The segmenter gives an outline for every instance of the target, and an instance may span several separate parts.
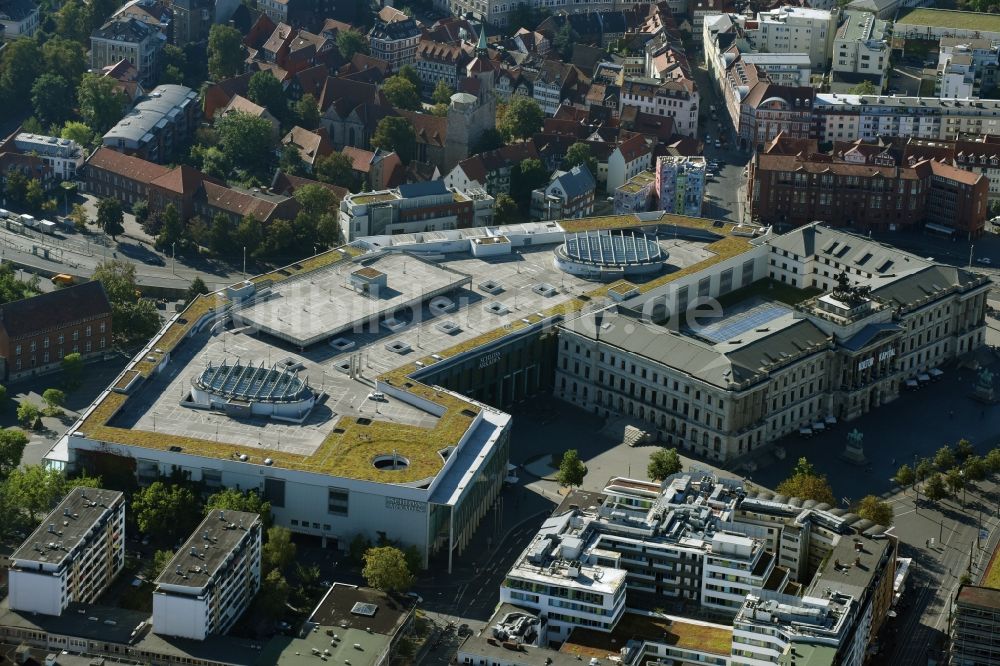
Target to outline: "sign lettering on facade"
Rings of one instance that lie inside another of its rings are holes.
[[[385,505],[387,509],[407,511],[418,512],[422,513],[426,511],[426,506],[423,502],[416,500],[394,497],[385,497]]]
[[[479,368],[482,369],[490,366],[498,362],[501,357],[501,352],[495,351],[480,357],[479,363]]]
[[[891,359],[895,356],[895,348],[888,348],[879,353],[878,357],[878,361],[881,362]],[[873,366],[875,362],[875,357],[873,357],[860,361],[858,365],[858,370],[861,371],[869,368]]]
[[[875,361],[874,357],[862,360],[858,365],[858,370],[862,371],[869,368],[873,366]]]

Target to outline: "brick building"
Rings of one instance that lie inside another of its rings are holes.
[[[72,353],[80,353],[85,359],[99,356],[111,348],[112,322],[111,305],[101,283],[92,281],[9,303],[0,306],[0,360],[4,381],[12,381],[35,375],[58,370],[64,357]]]
[[[795,227],[817,220],[836,226],[849,226],[862,231],[892,231],[920,227],[948,236],[973,239],[983,232],[987,213],[988,179],[984,176],[933,160],[903,160],[887,146],[876,144],[836,142],[831,153],[819,153],[816,139],[789,139],[779,136],[751,161],[748,194],[751,215],[764,224]]]

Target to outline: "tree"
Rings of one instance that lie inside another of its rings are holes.
[[[304,128],[312,130],[317,128],[320,123],[320,113],[317,99],[310,93],[306,93],[301,99],[296,102],[293,108],[295,118],[298,125]]]
[[[250,255],[255,255],[263,243],[264,233],[262,224],[251,214],[243,218],[237,228],[235,235],[234,240],[238,247],[244,248],[246,253]]]
[[[298,148],[290,142],[282,146],[279,161],[279,168],[284,172],[291,175],[300,176],[304,176],[307,172],[306,164],[302,158]]]
[[[164,71],[160,78],[160,84],[172,83],[171,84],[183,85],[184,81],[184,72],[188,70],[187,56],[183,49],[171,44],[166,44],[162,51],[162,62]]]
[[[242,71],[244,58],[242,36],[239,31],[232,27],[221,24],[213,24],[210,30],[207,49],[209,75],[213,80],[217,81],[237,75]]]
[[[208,245],[211,250],[217,254],[224,255],[234,254],[237,248],[233,248],[233,233],[232,222],[229,216],[220,212],[213,217],[208,239]]]
[[[94,137],[93,133],[87,125],[81,122],[75,121],[68,121],[64,126],[60,134],[61,138],[68,139],[76,142],[85,148],[90,145]]]
[[[218,509],[228,511],[243,511],[260,515],[265,527],[269,527],[272,520],[272,510],[271,503],[263,498],[256,490],[250,490],[243,492],[234,488],[226,488],[209,496],[206,501],[205,510],[206,514],[213,509]]]
[[[387,151],[395,151],[403,162],[407,163],[414,157],[416,145],[416,138],[414,129],[411,123],[402,117],[394,116],[387,116],[379,121],[374,134],[371,139],[371,145]]]
[[[13,470],[17,468],[21,461],[25,447],[30,440],[21,430],[10,428],[0,430],[0,481],[6,480]]]
[[[159,328],[161,324],[160,317],[153,302],[139,297],[136,279],[135,265],[128,261],[116,259],[99,263],[91,278],[100,281],[104,287],[112,306],[112,322],[115,339],[124,342],[150,338]]]
[[[806,457],[800,457],[792,471],[792,476],[802,475],[813,476],[817,476],[817,473],[813,464],[810,463]]]
[[[225,155],[230,164],[238,165],[252,172],[262,171],[266,166],[271,152],[272,136],[272,125],[268,120],[240,112],[231,112],[222,117],[217,123],[221,150]]]
[[[651,454],[649,463],[647,469],[647,474],[649,478],[655,481],[661,481],[683,469],[683,465],[677,452],[676,448],[660,448]]]
[[[348,553],[350,560],[361,567],[364,562],[364,555],[371,547],[371,542],[366,538],[364,534],[358,533],[352,539],[349,544]]]
[[[432,93],[432,101],[437,104],[449,104],[454,91],[443,79],[438,81]]]
[[[343,242],[340,225],[336,215],[332,213],[328,213],[321,216],[317,224],[317,239],[327,247],[335,247]]]
[[[589,144],[581,142],[576,142],[568,148],[564,158],[564,168],[568,170],[578,165],[586,165],[591,174],[596,176],[598,165],[597,159],[593,156]]]
[[[179,243],[184,244],[184,226],[181,220],[179,211],[173,203],[168,203],[160,215],[160,220],[161,224],[160,231],[155,240],[155,247],[161,251],[170,249],[172,253],[176,250],[175,244]]]
[[[291,541],[291,532],[286,527],[274,526],[267,529],[267,539],[262,549],[262,566],[265,571],[275,570],[285,572],[294,560],[297,549],[295,543]]]
[[[4,385],[0,385],[0,405],[6,402],[7,396],[7,389]]]
[[[41,212],[44,203],[45,193],[40,180],[36,178],[32,178],[28,181],[25,193],[25,203],[29,209],[36,213]]]
[[[0,263],[0,304],[23,299],[39,293],[37,282],[37,277],[33,277],[30,281],[26,281],[17,279],[13,266],[8,262]]]
[[[900,486],[904,488],[913,484],[915,480],[915,474],[912,468],[906,464],[903,464],[897,471],[894,477],[894,481]]]
[[[110,16],[119,6],[119,0],[89,0],[90,8],[91,30],[98,28],[107,21]]]
[[[345,60],[349,60],[357,53],[368,54],[368,41],[366,37],[359,32],[354,30],[342,30],[338,32],[336,41],[338,50]]]
[[[42,394],[42,399],[46,404],[47,409],[54,411],[59,410],[65,403],[65,394],[62,390],[54,388],[47,388]]]
[[[407,564],[405,554],[398,548],[391,546],[369,548],[365,553],[362,574],[369,586],[384,592],[405,592],[413,585],[413,576]]]
[[[291,590],[287,581],[279,570],[272,570],[265,577],[255,602],[255,606],[258,613],[272,621],[282,616],[285,612]]]
[[[963,438],[956,443],[955,450],[955,456],[959,462],[965,461],[969,457],[974,454],[974,449],[970,441]]]
[[[494,150],[503,146],[505,144],[503,133],[494,128],[487,128],[480,134],[479,138],[475,141],[470,149],[470,154],[477,154]]]
[[[161,543],[173,543],[178,539],[186,536],[196,527],[202,513],[202,508],[198,499],[188,486],[181,484],[172,484],[156,481],[149,486],[136,492],[131,503],[133,518],[140,531]]]
[[[64,377],[64,381],[68,388],[76,388],[80,383],[84,368],[84,363],[81,354],[73,352],[65,356],[61,362],[61,366]]]
[[[499,193],[495,200],[494,215],[494,223],[502,225],[515,223],[519,218],[519,216],[517,204],[509,194]]]
[[[502,120],[501,131],[513,138],[528,139],[542,128],[543,113],[537,102],[529,98],[518,96],[513,99],[507,107]]]
[[[873,495],[868,495],[863,498],[855,509],[855,513],[862,518],[887,527],[891,525],[893,520],[893,510],[891,505],[887,502],[882,501]]]
[[[44,73],[34,83],[31,89],[31,98],[35,115],[44,126],[61,125],[73,113],[72,106],[72,88],[63,76],[56,74]]]
[[[577,449],[568,449],[563,455],[559,467],[557,478],[560,485],[569,487],[581,485],[587,472],[585,464],[580,459]]]
[[[90,130],[99,135],[103,135],[121,119],[127,101],[123,92],[118,89],[116,80],[109,77],[102,77],[96,74],[88,73],[83,76],[77,91],[78,112],[86,125]]]
[[[124,231],[124,218],[122,209],[119,200],[114,198],[102,198],[99,202],[96,222],[101,229],[114,240]]]
[[[812,499],[818,502],[835,505],[836,501],[831,488],[825,476],[816,476],[799,474],[790,477],[777,486],[777,492],[785,495],[799,497],[805,499]]]
[[[86,4],[75,0],[69,0],[55,14],[55,34],[74,41],[82,45],[86,43],[89,47],[89,40],[91,32],[89,9]]]
[[[63,77],[67,83],[74,91],[89,65],[86,51],[80,42],[58,36],[53,36],[42,45],[42,53],[46,71]],[[67,101],[71,95],[69,90],[67,91]]]
[[[579,36],[573,29],[568,18],[565,16],[563,25],[556,33],[553,39],[553,47],[559,54],[563,61],[567,62],[571,60],[575,43],[579,40]]]
[[[965,487],[965,479],[960,469],[953,468],[948,470],[945,476],[945,481],[952,493],[957,493]]]
[[[924,489],[926,497],[932,501],[938,501],[948,496],[948,491],[941,475],[937,473],[933,473],[927,480]]]
[[[915,469],[916,481],[922,481],[929,478],[934,472],[934,464],[930,459],[924,458],[920,460]]]
[[[990,474],[995,474],[1000,471],[1000,448],[993,448],[985,456],[985,461],[987,469]]]
[[[173,550],[156,550],[147,573],[147,579],[152,581],[159,577],[166,569],[175,554]]]
[[[287,115],[287,98],[281,83],[269,70],[262,70],[253,74],[248,84],[248,96],[251,101],[266,108],[279,119],[285,119]]]
[[[37,525],[38,517],[49,512],[55,504],[71,490],[77,487],[98,488],[101,484],[101,479],[87,476],[74,479],[67,478],[62,472],[40,465],[29,465],[12,469],[3,485],[3,493],[12,508],[15,509],[25,527],[32,529]]]
[[[876,94],[880,91],[871,80],[865,80],[860,83],[852,87],[849,91],[850,94],[859,95],[872,95]]]
[[[353,168],[353,160],[343,153],[333,152],[328,155],[320,157],[316,160],[314,171],[318,180],[352,190],[357,188],[357,176]]]
[[[298,188],[294,193],[294,197],[302,207],[302,209],[307,215],[318,219],[321,215],[335,210],[338,202],[333,192],[323,186],[315,184],[310,184]]]
[[[8,205],[12,207],[24,207],[27,196],[27,189],[29,181],[28,177],[18,170],[12,170],[7,172],[6,176],[7,182],[4,192]]]
[[[518,203],[522,213],[526,213],[530,204],[532,191],[548,182],[549,174],[543,163],[538,158],[526,158],[512,169],[511,176],[510,193],[512,198]]]
[[[946,472],[955,466],[956,462],[955,456],[952,450],[948,446],[944,446],[937,451],[934,458],[934,463],[938,470],[942,472]]]
[[[185,296],[185,304],[188,304],[194,300],[199,295],[209,293],[207,286],[201,278],[200,276],[196,276],[189,286]]]
[[[201,170],[207,174],[222,179],[226,179],[229,174],[231,167],[229,160],[225,153],[219,148],[215,146],[200,148],[197,152],[201,160]]]
[[[988,469],[986,461],[981,456],[971,455],[965,461],[962,468],[966,479],[971,482],[978,482],[986,479],[988,473]]]
[[[419,90],[422,86],[422,82],[418,73],[413,65],[407,64],[400,68],[397,74],[410,82]]]
[[[4,99],[6,105],[18,108],[24,108],[31,99],[31,90],[35,80],[43,74],[44,62],[37,42],[33,39],[16,39],[8,41],[0,59],[0,87],[5,93]]]
[[[26,427],[31,427],[39,416],[40,415],[40,411],[36,405],[35,405],[26,399],[20,403],[17,409],[17,417],[19,422]]]
[[[421,106],[420,96],[418,88],[412,82],[402,75],[395,75],[385,80],[382,85],[382,91],[390,103],[395,107],[407,110],[419,110]]]

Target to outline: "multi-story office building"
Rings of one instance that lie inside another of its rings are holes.
[[[124,59],[129,60],[136,68],[140,82],[147,86],[154,82],[159,74],[160,55],[166,42],[166,36],[156,27],[134,18],[125,18],[121,20],[110,20],[91,34],[91,68],[97,70],[117,63]]]
[[[104,591],[124,566],[125,501],[122,492],[87,488],[74,488],[55,508],[10,558],[9,583],[9,605],[12,610],[58,616],[73,602],[93,603]]]
[[[385,6],[379,11],[374,25],[368,35],[371,55],[389,63],[389,71],[394,72],[399,70],[402,66],[414,63],[416,59],[417,47],[421,33],[414,19],[402,12],[390,6]]]
[[[933,159],[905,162],[886,146],[877,144],[835,142],[832,154],[820,154],[817,141],[785,140],[780,136],[751,160],[748,193],[750,214],[765,224],[776,224],[780,227],[796,226],[820,219],[833,226],[852,226],[859,230],[892,231],[923,227],[941,234],[964,238],[977,237],[983,233],[988,212],[988,177]]]
[[[156,87],[113,127],[102,138],[103,147],[157,163],[168,162],[174,154],[174,150],[192,136],[197,126],[201,111],[196,91],[182,85],[167,84]]]
[[[889,67],[891,29],[888,22],[880,20],[872,13],[861,11],[844,11],[841,23],[835,34],[831,69],[835,72],[861,75],[875,81],[876,88],[881,89],[883,81]]]
[[[951,619],[950,632],[951,637],[950,666],[1000,666],[1000,646],[997,642],[997,636],[1000,636],[1000,589],[970,585],[962,585],[958,591],[954,601],[954,613]]]
[[[716,460],[727,460],[828,418],[851,419],[893,400],[930,370],[984,344],[986,276],[939,264],[813,222],[758,246],[757,250],[719,259],[706,269],[672,280],[669,286],[626,298],[610,309],[581,316],[561,325],[555,396],[602,415],[621,415],[646,423],[662,442]],[[727,321],[746,321],[747,304],[703,319],[696,315],[701,304],[766,277],[801,289],[811,287],[827,292],[790,308],[773,303],[763,306],[754,326],[726,326]]]
[[[655,174],[655,187],[659,201],[659,208],[670,213],[700,217],[705,193],[706,163],[704,157],[683,157],[661,156],[656,159]]]
[[[254,513],[212,509],[156,579],[153,595],[153,632],[162,635],[202,640],[211,634],[225,634],[248,607],[260,588],[261,580],[261,517]]]
[[[756,50],[777,53],[807,53],[814,64],[824,68],[829,66],[839,14],[838,10],[824,10],[793,6],[785,6],[779,8],[757,13],[756,17],[737,16],[746,37]]]
[[[344,239],[353,240],[358,237],[443,230],[485,226],[492,222],[494,199],[484,191],[474,189],[464,192],[449,189],[442,180],[405,184],[394,189],[352,194],[341,200],[338,216]]]

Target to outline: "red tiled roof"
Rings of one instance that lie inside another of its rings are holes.
[[[150,182],[150,184],[182,195],[194,193],[201,185],[205,176],[199,171],[187,165],[181,165]]]
[[[352,160],[353,166],[353,170],[365,174],[369,173],[371,166],[371,162],[375,154],[374,152],[350,146],[345,146],[341,152]]]
[[[126,155],[105,147],[101,147],[89,158],[86,164],[89,167],[98,168],[148,185],[153,181],[169,173],[170,168],[147,161],[137,157]]]
[[[650,148],[645,139],[641,134],[635,134],[624,140],[618,147],[621,152],[626,163],[632,162],[644,155],[650,153]]]

